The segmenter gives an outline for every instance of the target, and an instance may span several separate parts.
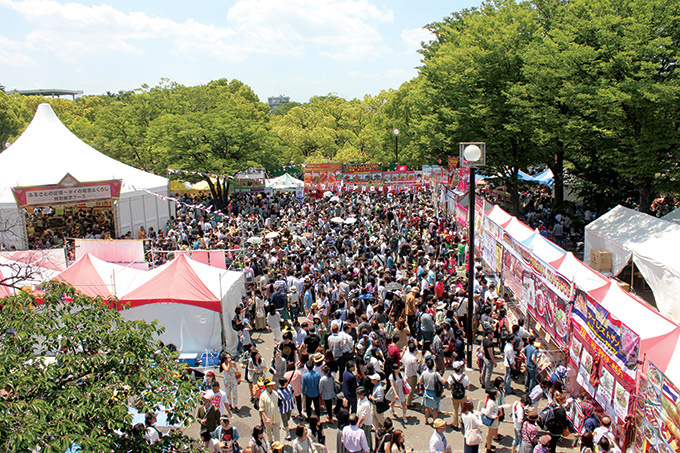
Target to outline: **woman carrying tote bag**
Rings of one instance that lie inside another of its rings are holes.
[[[464,431],[464,453],[478,453],[479,446],[483,441],[482,429],[483,425],[479,414],[473,412],[473,403],[470,401],[466,401],[462,404],[461,415]]]

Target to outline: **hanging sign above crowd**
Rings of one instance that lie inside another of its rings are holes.
[[[18,206],[21,208],[28,207],[51,206],[69,204],[77,204],[85,202],[91,202],[103,200],[119,199],[122,185],[122,180],[115,180],[88,182],[80,182],[68,173],[58,184],[54,185],[14,187],[12,191]]]

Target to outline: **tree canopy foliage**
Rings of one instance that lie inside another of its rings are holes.
[[[158,451],[171,445],[189,445],[178,430],[165,438],[161,444],[149,446],[141,433],[134,431],[128,409],[134,405],[142,413],[167,408],[169,422],[183,424],[198,404],[194,384],[183,363],[175,361],[176,353],[160,347],[154,337],[164,329],[155,323],[124,320],[116,309],[110,309],[110,301],[84,296],[67,285],[52,283],[38,301],[34,295],[23,292],[3,300],[0,319],[0,370],[3,375],[0,415],[0,443],[5,451],[23,451],[64,452],[75,444],[85,451]],[[56,354],[56,363],[45,359]]]
[[[394,128],[398,128],[399,162],[413,167],[441,162],[458,153],[458,142],[487,141],[487,173],[498,173],[516,184],[518,170],[533,164],[548,165],[555,175],[557,203],[562,202],[565,167],[571,174],[583,200],[600,212],[626,199],[637,198],[641,210],[648,210],[655,195],[679,191],[680,91],[677,68],[680,27],[679,4],[671,0],[500,0],[483,2],[478,8],[466,9],[427,25],[434,38],[422,46],[422,63],[417,76],[397,89],[348,101],[333,94],[312,97],[308,102],[284,104],[272,113],[242,81],[221,79],[190,88],[163,79],[157,87],[144,86],[133,91],[79,98],[76,102],[48,99],[66,125],[96,148],[131,165],[161,174],[169,167],[225,175],[255,165],[273,169],[293,163],[333,161],[390,163],[396,161]],[[15,140],[30,119],[40,98],[23,98],[0,93],[0,141]],[[226,190],[227,180],[211,183]]]

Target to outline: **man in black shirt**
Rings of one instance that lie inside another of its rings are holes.
[[[281,353],[281,357],[287,362],[292,363],[296,363],[296,356],[297,348],[295,344],[292,340],[292,332],[285,332],[282,337],[283,341],[278,347]]]
[[[485,332],[482,342],[482,347],[484,355],[483,363],[484,361],[481,377],[481,383],[485,389],[491,389],[491,379],[494,368],[496,364],[494,353],[493,339],[494,333],[492,329]]]

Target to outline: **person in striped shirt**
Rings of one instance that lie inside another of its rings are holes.
[[[279,399],[279,408],[281,415],[281,420],[286,433],[286,440],[291,440],[292,438],[289,428],[289,423],[292,413],[292,411],[295,406],[295,399],[293,389],[286,378],[280,378],[279,381],[280,388],[276,392]]]

